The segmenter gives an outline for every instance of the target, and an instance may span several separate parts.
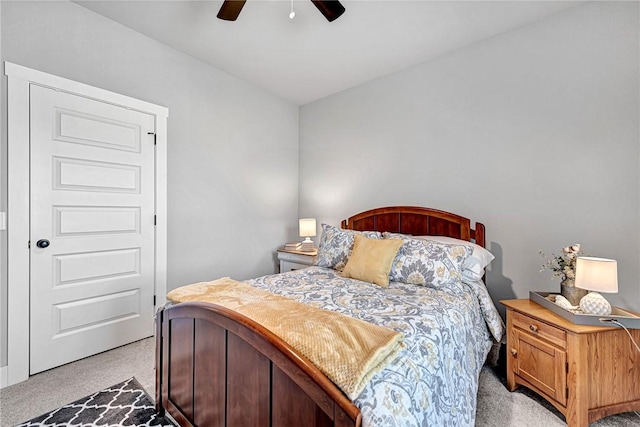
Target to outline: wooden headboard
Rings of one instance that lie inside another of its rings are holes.
[[[430,235],[446,236],[474,242],[485,248],[485,228],[483,224],[476,222],[473,230],[470,219],[452,213],[423,207],[401,206],[393,206],[374,209],[359,213],[341,222],[342,229],[348,229],[362,231],[369,231],[392,232],[419,236]]]

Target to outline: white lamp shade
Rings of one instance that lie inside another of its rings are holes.
[[[618,292],[617,270],[617,260],[591,257],[577,257],[575,284],[576,287],[592,291],[608,293],[614,293]]]
[[[316,218],[306,218],[304,219],[299,219],[299,236],[304,237],[311,237],[316,236]]]

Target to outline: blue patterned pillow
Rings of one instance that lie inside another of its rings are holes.
[[[462,276],[461,272],[463,263],[474,249],[465,245],[445,244],[433,241],[413,239],[405,235],[384,232],[384,238],[402,239],[404,242],[393,262],[390,274],[390,280],[403,283],[434,287],[439,289],[453,280],[457,282],[461,280]]]
[[[339,271],[343,270],[352,252],[356,234],[361,234],[369,238],[382,239],[382,234],[374,231],[367,231],[363,232],[351,230],[346,230],[322,223],[322,235],[319,244],[316,265],[322,267],[331,268]]]

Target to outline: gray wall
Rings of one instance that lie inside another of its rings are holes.
[[[298,107],[150,39],[73,3],[48,2],[0,2],[2,17],[2,59],[168,107],[168,288],[172,289],[183,284],[226,276],[242,279],[276,272],[275,248],[295,236],[298,216],[297,184],[298,164]],[[6,127],[3,127],[0,159],[6,157]],[[6,332],[0,344],[3,350],[2,366],[6,364]],[[2,269],[2,293],[6,291],[6,270]],[[2,104],[6,109],[6,97],[3,89]],[[7,189],[3,186],[1,190],[4,200]],[[1,312],[6,313],[5,298]],[[6,183],[4,167],[2,182]]]
[[[494,300],[527,297],[529,290],[559,291],[559,281],[538,270],[543,262],[538,250],[557,253],[567,244],[580,243],[589,255],[618,259],[620,293],[608,297],[616,305],[640,311],[640,261],[639,52],[638,2],[586,3],[530,25],[503,34],[398,73],[300,107],[300,214],[333,224],[355,212],[375,207],[399,204],[427,206],[455,212],[486,224],[490,249],[497,257],[487,274],[487,284]]]

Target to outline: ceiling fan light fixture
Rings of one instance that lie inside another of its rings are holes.
[[[295,15],[294,9],[294,5],[293,1],[295,0],[291,0],[291,11],[289,15],[290,20],[291,19],[294,19]]]
[[[311,0],[312,2],[330,23],[342,15],[345,11],[344,6],[337,0]],[[230,21],[235,21],[240,13],[247,0],[224,0],[224,1],[217,15],[219,19]],[[289,16],[291,20],[295,17],[295,13],[293,10],[293,0],[291,12]]]

